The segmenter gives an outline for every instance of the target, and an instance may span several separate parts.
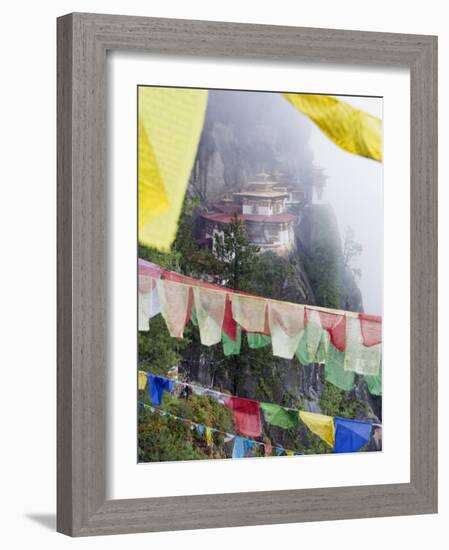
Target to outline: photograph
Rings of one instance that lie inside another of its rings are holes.
[[[136,232],[138,286],[137,353],[137,388],[137,463],[273,457],[300,457],[310,455],[382,451],[383,202],[382,141],[383,97],[312,93],[166,87],[137,85],[137,175],[138,221]]]

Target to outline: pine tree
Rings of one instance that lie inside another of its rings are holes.
[[[257,245],[251,243],[248,236],[245,225],[235,214],[234,216],[224,229],[222,233],[215,235],[214,248],[214,255],[218,262],[219,272],[221,278],[224,284],[235,290],[247,290],[251,283],[251,277],[258,259],[257,255],[260,249]]]

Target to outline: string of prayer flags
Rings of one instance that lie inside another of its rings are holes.
[[[233,396],[224,398],[224,403],[227,408],[233,412],[236,428],[239,433],[253,437],[258,437],[262,434],[262,429],[260,417],[260,404],[259,402]]]
[[[177,89],[158,87],[138,86],[138,184],[139,204],[138,223],[139,241],[145,245],[165,252],[169,250],[175,237],[185,193],[193,165],[203,127],[207,101],[207,90],[195,89]]]
[[[355,420],[338,417],[331,417],[317,413],[299,411],[299,416],[309,429],[329,445],[337,453],[345,453],[356,452],[369,443],[374,425],[378,430],[379,426],[367,421]],[[205,436],[207,446],[211,447],[213,443],[213,433],[221,433],[224,437],[224,441],[228,442],[234,439],[233,458],[241,458],[247,455],[248,451],[256,446],[264,446],[264,456],[271,456],[273,449],[278,457],[283,454],[290,456],[304,454],[279,447],[273,447],[270,441],[259,442],[236,435],[221,431],[211,427],[200,424],[184,418],[178,417],[166,411],[139,402],[138,406],[159,414],[176,419],[187,425],[192,429],[196,429],[201,436]]]
[[[348,318],[346,321],[346,343],[344,369],[349,371],[353,371],[359,374],[366,375],[378,375],[381,357],[381,343],[368,347],[363,344],[363,336],[361,330],[361,325],[358,318]]]
[[[172,392],[175,382],[164,377],[148,373],[147,376],[149,395],[150,401],[154,406],[158,406],[161,404],[164,392]]]
[[[311,431],[317,435],[332,448],[334,445],[334,424],[333,417],[321,414],[308,412],[300,410],[299,415],[301,419]]]
[[[355,373],[371,377],[367,382],[368,388],[373,395],[380,395],[382,391],[379,375],[382,352],[382,318],[362,313],[347,312],[284,302],[236,292],[224,287],[163,269],[155,264],[139,259],[139,329],[148,330],[150,318],[160,310],[172,337],[182,338],[185,326],[190,321],[198,327],[202,344],[208,346],[222,342],[224,356],[240,354],[242,331],[245,331],[249,349],[259,349],[271,344],[273,355],[290,359],[295,355],[301,364],[324,363],[326,380],[347,392],[353,387]]]
[[[225,311],[226,294],[224,293],[199,287],[193,287],[195,310],[197,318],[201,342],[203,345],[210,346],[220,342],[222,335],[222,329]]]
[[[248,452],[257,447],[264,447],[264,456],[271,456],[273,449],[279,455],[287,453],[286,449],[272,446],[271,442],[261,442],[246,438],[233,434],[227,432],[223,432],[214,428],[206,426],[184,418],[173,415],[173,414],[146,404],[142,402],[138,402],[138,408],[167,417],[177,420],[190,427],[191,430],[196,430],[201,437],[212,437],[213,433],[221,434],[225,443],[232,441],[237,442],[237,446],[234,445],[236,457],[233,450],[233,458],[243,458],[247,456]],[[302,453],[291,451],[287,451],[300,456]],[[212,445],[212,439],[208,440]],[[207,436],[208,430],[211,435]]]
[[[371,436],[372,424],[367,422],[336,417],[334,418],[335,432],[335,440],[334,453],[349,453],[358,451],[369,442]]]
[[[299,424],[298,411],[287,409],[281,406],[262,402],[260,405],[261,409],[262,409],[265,421],[270,424],[282,428],[287,429],[296,428]]]
[[[252,437],[259,437],[262,432],[260,410],[262,410],[264,420],[269,424],[285,429],[293,429],[299,427],[300,418],[308,428],[322,439],[330,446],[334,446],[335,423],[333,417],[310,411],[300,411],[279,405],[251,400],[234,396],[230,396],[219,391],[189,383],[170,380],[161,376],[153,375],[139,371],[139,385],[141,374],[148,376],[150,397],[153,404],[158,405],[162,401],[163,391],[169,391],[180,397],[185,396],[185,392],[198,396],[211,398],[224,405],[233,412],[234,421],[237,432]],[[344,378],[355,374],[349,371],[344,371],[343,366],[340,359],[338,376]],[[344,355],[330,345],[338,356]],[[356,426],[362,425],[364,421],[358,420]],[[206,434],[206,440],[209,441],[210,434]],[[369,426],[373,425],[368,422]]]
[[[304,331],[304,306],[294,304],[270,301],[268,303],[268,312],[269,328],[272,341],[273,355],[292,360]]]
[[[200,386],[185,383],[181,382],[177,382],[177,385],[181,388],[188,388],[194,395],[202,397],[208,397],[217,401],[222,404],[224,403],[225,394],[217,391],[210,388],[204,388]]]
[[[382,122],[379,118],[356,108],[345,102],[331,96],[315,94],[302,94],[284,93],[283,95],[291,104],[308,117],[338,146],[347,152],[378,161],[382,161]]]

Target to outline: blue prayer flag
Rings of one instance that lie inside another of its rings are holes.
[[[174,381],[160,376],[147,373],[148,388],[150,401],[153,405],[158,406],[161,404],[164,391],[171,392],[174,386]]]
[[[247,440],[238,436],[235,436],[234,441],[233,451],[232,454],[232,458],[243,458],[246,456],[247,448]]]
[[[371,422],[347,419],[338,417],[334,417],[335,435],[334,453],[346,453],[355,452],[368,443],[371,436],[372,426]]]

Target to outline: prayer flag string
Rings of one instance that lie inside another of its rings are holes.
[[[278,407],[288,412],[298,413],[299,415],[300,410],[289,407],[283,405],[271,404],[250,399],[231,395],[211,388],[206,388],[200,385],[168,378],[139,370],[139,381],[142,376],[153,379],[156,377],[164,381],[166,380],[171,382],[172,386],[168,391],[172,392],[176,388],[179,395],[186,387],[191,389],[193,394],[199,396],[205,396],[213,398],[222,403],[224,403],[225,399],[231,397],[244,401],[255,403],[259,403],[262,409],[269,407]],[[371,422],[372,426],[381,427],[380,423]],[[146,384],[141,388],[139,382],[139,389],[145,389]],[[317,413],[309,413],[313,415]]]
[[[362,313],[350,312],[280,301],[247,294],[165,270],[159,266],[139,259],[139,330],[149,330],[149,319],[161,312],[171,336],[182,339],[185,325],[191,320],[198,326],[202,345],[210,346],[222,340],[224,355],[240,354],[241,330],[246,331],[249,348],[256,348],[271,344],[273,355],[291,360],[295,355],[302,364],[322,363],[326,364],[326,380],[346,391],[352,387],[355,373],[375,378],[369,381],[368,388],[376,395],[381,394],[382,318]]]
[[[190,389],[193,395],[209,397],[226,406],[233,414],[237,431],[241,434],[254,437],[260,437],[262,433],[260,410],[262,410],[265,421],[269,424],[286,429],[298,428],[300,419],[307,428],[317,435],[331,447],[334,447],[337,424],[341,425],[339,430],[340,438],[352,433],[357,428],[357,433],[361,431],[367,438],[365,444],[369,441],[373,427],[380,427],[382,425],[371,421],[347,419],[338,417],[338,422],[331,416],[306,411],[302,411],[278,405],[260,402],[253,400],[230,395],[215,390],[149,373],[139,371],[138,381],[140,390],[145,390],[144,377],[147,376],[149,398],[153,406],[161,405],[164,392],[175,393],[178,397],[182,395],[186,388]],[[360,441],[360,437],[356,436],[355,441]]]
[[[274,446],[269,442],[262,442],[252,439],[247,438],[231,433],[222,431],[217,429],[173,414],[156,407],[151,406],[139,400],[138,407],[149,412],[157,414],[163,417],[169,417],[186,425],[190,425],[192,429],[196,429],[200,435],[205,435],[208,446],[211,446],[212,440],[209,434],[217,433],[223,436],[226,443],[232,440],[237,440],[237,448],[244,442],[242,448],[246,451],[251,450],[254,446],[263,447],[265,456],[270,456],[273,450],[277,454],[275,455],[280,456],[284,453],[288,456],[299,455],[304,455],[301,452],[289,450],[279,446]],[[242,458],[246,456],[246,452],[242,453],[234,448],[232,458]]]

